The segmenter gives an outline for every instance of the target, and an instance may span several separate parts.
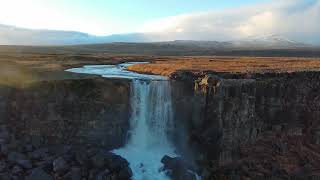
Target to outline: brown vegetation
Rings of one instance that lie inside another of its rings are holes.
[[[308,71],[318,71],[320,68],[320,58],[266,57],[253,57],[209,56],[159,56],[137,55],[113,55],[101,53],[86,54],[76,53],[43,53],[9,52],[2,52],[0,55],[0,72],[2,82],[9,82],[8,77],[12,83],[23,81],[30,79],[34,80],[38,79],[75,78],[76,75],[69,73],[63,71],[70,68],[93,64],[118,64],[123,62],[136,61],[148,61],[152,63],[148,64],[143,64],[130,66],[129,70],[150,74],[157,74],[167,76],[177,71],[182,70],[197,72],[209,71],[220,72],[243,73],[279,72]]]
[[[109,64],[118,64],[123,62],[142,60],[150,60],[146,57],[136,56],[116,56],[96,54],[43,54],[21,53],[0,53],[0,85],[12,86],[16,86],[21,83],[25,84],[31,82],[45,80],[70,79],[86,78],[90,78],[90,75],[84,75],[66,72],[65,70],[70,68],[79,67],[86,65]]]
[[[253,73],[276,72],[285,72],[308,71],[320,71],[320,58],[296,58],[256,57],[168,57],[166,58],[157,58],[150,64],[144,64],[134,65],[129,67],[130,70],[140,72],[142,73],[159,74],[167,76],[177,71],[182,70],[186,70],[195,72],[208,71],[220,72],[243,73]]]

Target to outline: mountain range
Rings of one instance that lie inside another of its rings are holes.
[[[265,35],[252,37],[231,41],[220,42],[216,41],[207,41],[185,40],[177,40],[161,42],[157,36],[157,34],[151,33],[142,33],[120,34],[105,36],[96,36],[85,33],[73,31],[44,30],[38,30],[22,28],[0,24],[0,45],[30,45],[34,46],[53,45],[70,45],[93,44],[98,44],[119,42],[134,43],[146,43],[150,42],[158,44],[165,44],[187,46],[196,46],[206,48],[230,48],[237,49],[241,48],[270,49],[270,48],[279,49],[306,47],[312,47],[309,45],[291,40],[277,35]]]

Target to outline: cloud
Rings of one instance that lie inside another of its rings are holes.
[[[43,8],[44,4],[39,0],[30,0],[27,2],[40,2],[38,3],[31,3],[23,2],[20,6],[16,6],[18,0],[14,0],[10,1],[0,0],[1,7],[0,16],[0,44],[65,44],[88,43],[98,43],[116,41],[144,41],[195,40],[214,40],[218,41],[241,40],[250,37],[276,35],[292,40],[307,43],[311,43],[320,45],[320,0],[274,0],[264,3],[233,9],[228,9],[221,11],[203,12],[186,14],[154,20],[143,25],[140,30],[141,34],[124,34],[108,37],[99,37],[81,33],[73,32],[44,31],[16,28],[5,26],[1,27],[1,23],[8,24],[12,21],[13,24],[22,24],[22,27],[31,27],[37,29],[43,26],[47,29],[80,29],[85,32],[93,30],[103,32],[105,24],[110,25],[108,20],[102,22],[85,19],[81,16],[74,19],[66,15],[63,11],[60,13],[54,8]],[[55,24],[61,24],[56,28]]]
[[[102,35],[111,34],[115,32],[120,33],[131,31],[130,27],[123,25],[122,22],[118,22],[117,19],[113,19],[110,17],[106,17],[102,15],[98,15],[91,13],[89,7],[84,10],[79,10],[77,7],[78,3],[80,7],[81,3],[74,1],[73,3],[62,0],[58,1],[59,0],[0,0],[0,24],[4,24],[14,26],[22,27],[32,29],[39,29],[62,30],[79,31],[93,34],[98,35]]]
[[[234,9],[229,9],[218,12],[207,12],[187,14],[171,17],[155,20],[145,24],[140,31],[149,33],[149,38],[156,40],[170,40],[181,39],[204,40],[213,40],[224,41],[242,39],[251,36],[257,36],[273,34],[284,36],[290,39],[303,42],[320,44],[320,25],[319,21],[320,17],[320,0],[275,0],[268,3],[260,4]]]

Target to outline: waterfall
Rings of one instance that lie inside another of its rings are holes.
[[[100,75],[106,78],[123,78],[131,80],[131,92],[130,96],[131,108],[130,127],[129,138],[126,145],[123,148],[115,150],[113,152],[127,159],[133,172],[133,180],[164,180],[169,179],[164,173],[159,171],[162,166],[161,159],[165,154],[175,158],[174,148],[170,143],[167,136],[169,131],[173,128],[173,117],[171,95],[171,87],[167,77],[152,75],[140,74],[126,70],[127,67],[133,64],[140,64],[144,62],[133,62],[116,65],[89,65],[79,68],[68,69],[67,71],[79,73]]]
[[[159,171],[162,165],[160,161],[164,155],[170,155],[174,156],[174,148],[170,143],[167,136],[168,132],[172,127],[173,119],[170,82],[168,81],[148,81],[135,79],[131,82],[131,108],[130,129],[128,142],[125,147],[114,151],[116,153],[122,156],[128,160],[133,171],[133,179],[138,180],[158,180],[169,179],[164,173]]]

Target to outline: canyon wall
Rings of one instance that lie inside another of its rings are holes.
[[[210,73],[194,76],[187,72],[180,72],[173,75],[172,78],[184,82],[184,87],[175,88],[174,96],[179,97],[176,103],[177,124],[184,124],[183,128],[179,125],[176,132],[183,132],[178,139],[183,137],[189,149],[200,166],[204,167],[202,172],[204,179],[219,179],[236,177],[263,178],[277,177],[282,178],[294,177],[298,174],[307,177],[319,173],[315,170],[319,165],[319,150],[317,150],[320,138],[319,134],[320,106],[320,73],[314,72],[255,74],[228,74]],[[305,166],[312,170],[305,172]],[[189,89],[183,91],[180,89]]]
[[[235,177],[265,178],[277,177],[282,178],[316,176],[320,165],[320,78],[320,73],[312,72],[253,74],[244,74],[212,73],[194,74],[190,72],[178,72],[172,75],[173,105],[175,113],[175,130],[170,132],[179,152],[199,165],[203,179],[222,179]],[[125,144],[129,128],[130,104],[130,85],[128,80],[113,80],[96,77],[77,79],[45,80],[19,87],[0,85],[0,124],[6,124],[18,137],[31,137],[33,145],[42,144],[77,144],[84,145],[89,144],[110,149],[116,148]]]
[[[129,97],[130,88],[127,80],[107,80],[103,78],[95,77],[97,78],[79,79],[68,79],[44,81],[34,82],[36,83],[22,85],[18,87],[9,87],[1,86],[0,91],[1,95],[0,100],[0,110],[1,124],[7,124],[16,135],[21,137],[30,136],[36,143],[47,144],[55,144],[59,143],[70,144],[92,144],[96,146],[102,146],[111,149],[122,146],[125,142],[129,125],[128,119],[130,110]]]

